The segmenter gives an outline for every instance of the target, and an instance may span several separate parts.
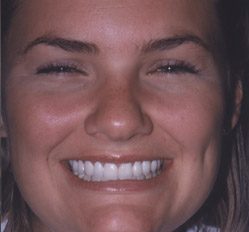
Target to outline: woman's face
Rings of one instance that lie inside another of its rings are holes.
[[[222,128],[224,104],[222,82],[215,57],[215,19],[212,1],[186,0],[129,0],[125,1],[121,0],[56,0],[52,1],[26,0],[21,4],[12,22],[7,46],[6,105],[7,134],[9,141],[12,168],[18,185],[22,194],[34,213],[34,225],[37,231],[74,232],[164,232],[173,231],[192,216],[201,206],[208,196],[215,181],[219,164],[220,139]]]

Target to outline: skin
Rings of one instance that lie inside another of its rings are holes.
[[[23,2],[13,20],[8,39],[7,49],[6,96],[6,134],[8,138],[12,168],[18,185],[23,196],[33,211],[33,224],[35,232],[115,232],[171,232],[189,219],[205,202],[214,184],[219,166],[219,154],[224,112],[224,91],[214,45],[211,38],[217,29],[213,28],[215,17],[212,1],[186,0],[129,1],[111,0],[82,1],[78,0],[28,1]],[[135,160],[162,158],[171,160],[170,168],[161,174],[160,183],[141,191],[98,191],[85,188],[65,167],[63,161],[71,159],[111,159],[116,160],[131,159]],[[23,52],[29,43],[39,37],[44,35],[52,38],[57,37],[93,43],[97,46],[97,53],[75,52],[44,44],[34,46]],[[189,42],[166,49],[159,49],[144,51],[144,47],[152,40],[187,35],[198,36],[206,46],[193,42]],[[163,63],[171,62],[179,59],[199,69],[197,73],[184,72],[168,73],[157,69]],[[36,73],[40,66],[63,61],[77,66],[77,71],[70,73]]]

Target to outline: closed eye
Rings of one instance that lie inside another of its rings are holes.
[[[45,74],[49,75],[50,74],[58,74],[56,75],[63,74],[72,74],[77,73],[81,74],[86,75],[88,74],[84,71],[80,69],[75,65],[71,64],[50,64],[37,68],[36,73],[37,74]]]
[[[183,61],[173,61],[169,62],[164,62],[157,64],[153,67],[152,67],[148,73],[149,74],[175,74],[173,75],[182,74],[198,74],[199,72],[199,71],[194,65],[187,63]]]

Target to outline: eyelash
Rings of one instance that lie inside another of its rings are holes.
[[[75,65],[73,64],[47,64],[49,65],[42,66],[37,68],[36,73],[37,74],[48,74],[46,75],[53,74],[58,74],[56,75],[63,74],[72,74],[77,73],[85,75],[87,75],[88,74],[84,71],[80,69]]]
[[[182,74],[187,74],[185,73],[194,74],[198,74],[200,71],[196,66],[191,64],[184,61],[170,61],[166,63],[162,62],[162,63],[158,65],[158,64],[149,71],[148,74],[157,74],[155,73],[164,74],[175,74],[173,75]]]

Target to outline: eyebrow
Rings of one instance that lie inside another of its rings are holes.
[[[73,52],[86,53],[93,54],[98,53],[98,49],[96,45],[94,44],[82,41],[67,39],[59,37],[54,37],[42,36],[40,37],[39,37],[29,43],[28,44],[23,51],[23,54],[25,54],[33,48],[38,45],[40,45],[42,44],[54,47],[57,47],[69,52]]]
[[[98,48],[95,44],[83,41],[67,39],[65,38],[57,37],[41,36],[32,41],[27,45],[23,51],[24,55],[34,47],[42,44],[54,47],[57,47],[69,52],[87,53],[91,54],[95,54],[99,52]],[[156,51],[160,51],[169,50],[177,47],[183,44],[188,43],[193,43],[204,48],[206,50],[210,52],[210,48],[200,37],[193,35],[179,35],[173,37],[165,38],[154,40],[149,41],[147,44],[142,47],[142,52],[147,53]]]
[[[156,40],[152,40],[147,44],[142,49],[144,53],[152,52],[156,51],[160,51],[169,50],[177,47],[184,44],[189,43],[193,43],[203,48],[209,52],[210,52],[210,48],[200,37],[193,35],[179,35],[181,36],[177,36],[166,38]]]

